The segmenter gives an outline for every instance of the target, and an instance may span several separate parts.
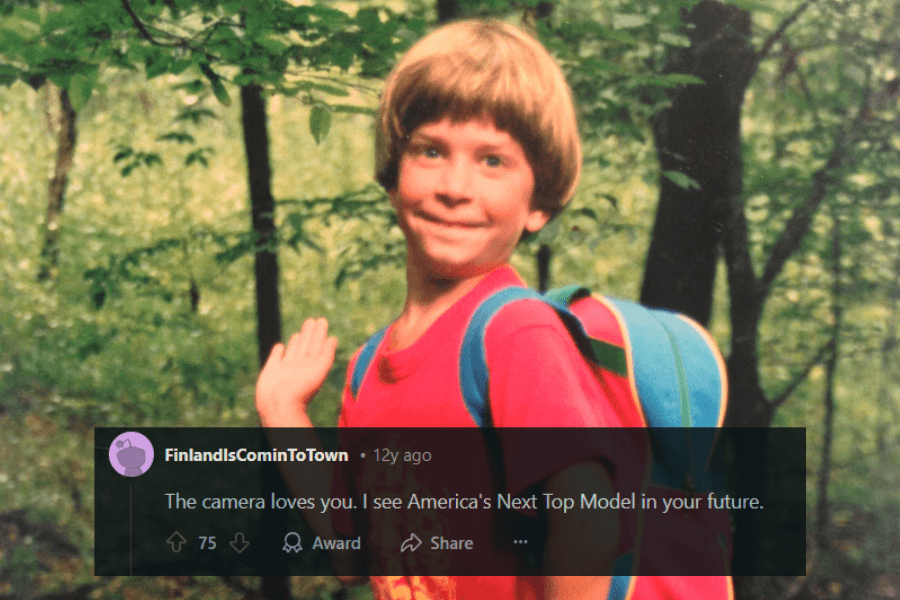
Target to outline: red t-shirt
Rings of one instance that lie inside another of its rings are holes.
[[[500,310],[485,329],[485,345],[489,376],[490,414],[495,427],[622,427],[620,403],[633,407],[632,400],[607,397],[553,309],[537,299],[514,302]],[[509,265],[489,273],[476,287],[439,317],[415,343],[399,351],[389,352],[390,328],[377,349],[355,399],[348,384],[356,360],[351,361],[339,424],[343,427],[473,427],[477,425],[466,408],[459,385],[459,355],[465,329],[471,317],[482,301],[498,290],[511,286],[524,286],[523,280]],[[527,596],[528,578],[502,577],[372,577],[372,587],[377,599],[412,598],[513,598]],[[573,464],[592,458],[602,458],[610,466],[613,485],[624,491],[638,490],[643,474],[634,469],[615,469],[616,456],[585,456],[583,447],[568,453],[546,453],[549,463],[517,469],[507,461],[505,488],[514,494]]]
[[[617,427],[623,424],[612,407],[614,399],[604,397],[598,383],[554,310],[542,302],[525,300],[507,305],[492,319],[485,332],[486,355],[489,371],[490,412],[496,427]],[[459,358],[463,335],[470,318],[481,302],[498,290],[511,286],[524,286],[523,281],[510,266],[491,271],[476,287],[438,318],[414,344],[395,353],[388,350],[391,333],[390,327],[377,350],[356,397],[351,396],[348,379],[356,361],[351,362],[344,394],[339,427],[472,427],[476,425],[465,406],[459,386]]]

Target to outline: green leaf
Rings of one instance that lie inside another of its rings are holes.
[[[350,105],[330,105],[331,111],[339,113],[361,114],[365,115],[372,116],[376,113],[374,109]]]
[[[195,124],[200,124],[204,118],[215,119],[217,114],[209,108],[185,108],[175,119],[175,121],[189,121]]]
[[[596,212],[592,209],[588,207],[582,207],[573,212],[574,213],[591,219],[595,221],[599,221],[599,217]]]
[[[730,0],[729,3],[743,10],[755,13],[759,12],[766,13],[775,13],[777,8],[769,3],[755,0]]]
[[[7,24],[4,24],[4,28],[0,29],[0,49],[9,49],[14,51],[22,47],[26,43],[24,38],[16,31],[12,29],[9,29]],[[3,54],[8,54],[5,50]]]
[[[618,210],[618,205],[619,205],[618,201],[616,197],[609,194],[601,194],[597,197],[607,200],[611,204],[614,209]]]
[[[9,86],[13,83],[18,80],[21,72],[14,67],[7,65],[0,64],[0,85],[5,86]]]
[[[162,165],[162,160],[158,153],[143,153],[143,161],[146,166],[150,167],[154,165]]]
[[[225,87],[221,80],[221,77],[215,72],[212,69],[208,63],[200,61],[197,66],[209,81],[212,87],[214,95],[218,99],[220,103],[226,106],[230,106],[231,100]],[[196,55],[194,60],[197,60]]]
[[[57,72],[51,72],[47,74],[47,78],[55,85],[60,88],[69,90],[71,80],[71,76],[67,73]]]
[[[71,78],[68,90],[70,99],[72,106],[76,113],[80,112],[86,105],[92,94],[95,81],[94,77],[87,75],[78,74]]]
[[[701,186],[694,179],[683,173],[672,170],[662,171],[662,175],[679,187],[686,190],[693,189],[701,190]]]
[[[257,82],[257,77],[253,75],[245,73],[238,73],[232,78],[232,82],[238,86],[244,86],[251,85]]]
[[[302,88],[308,90],[317,90],[328,94],[342,97],[346,97],[350,95],[350,93],[347,88],[331,85],[312,82],[303,82]]]
[[[128,158],[134,154],[133,148],[126,146],[120,148],[113,158],[113,162],[119,162]]]
[[[611,71],[621,71],[621,67],[613,62],[598,59],[594,57],[587,57],[581,61],[581,67],[588,72]]]
[[[185,132],[181,132],[173,131],[162,135],[157,138],[160,141],[172,141],[180,144],[191,143],[195,143],[195,138],[191,135]]]
[[[24,36],[30,39],[39,37],[41,32],[40,29],[39,18],[35,21],[19,13],[20,8],[18,6],[14,11],[12,16],[4,17],[3,27],[8,30],[17,32],[20,36]],[[21,9],[24,10],[31,10],[29,9]]]
[[[153,53],[148,55],[145,61],[145,69],[147,78],[152,79],[165,73],[168,72],[171,65],[171,57],[158,49],[154,49]]]
[[[209,167],[208,155],[214,154],[214,149],[211,147],[202,147],[188,154],[185,158],[184,165],[188,167],[194,164],[199,164],[205,167]]]
[[[70,27],[82,19],[81,9],[76,6],[68,6],[63,10],[59,11],[49,12],[43,22],[41,29],[43,34],[49,34],[55,31]]]
[[[294,231],[283,241],[298,253],[300,244],[318,252],[324,252],[324,250],[309,237],[305,232],[303,226],[305,219],[305,215],[295,212],[289,214],[285,221],[286,228]]]
[[[346,70],[352,65],[355,58],[355,53],[353,49],[337,40],[333,40],[328,47],[327,53],[323,55],[323,60],[318,61],[320,62],[333,64],[342,70]]]
[[[691,43],[690,39],[686,36],[668,32],[664,32],[659,34],[659,41],[666,45],[678,47],[689,47]]]
[[[272,54],[277,55],[283,54],[290,46],[277,38],[268,37],[268,38],[255,39],[255,43]]]
[[[40,13],[36,9],[24,6],[16,6],[13,10],[13,15],[21,20],[35,24],[40,26],[41,20]]]
[[[654,82],[665,87],[673,87],[681,85],[704,85],[705,81],[702,79],[693,75],[678,73],[672,73],[653,78]]]
[[[174,90],[182,89],[191,94],[199,94],[203,92],[205,88],[203,81],[199,79],[196,79],[191,81],[183,83],[173,86]]]
[[[211,81],[212,86],[214,94],[218,101],[225,106],[230,106],[231,100],[229,95],[224,85],[218,78]]]
[[[331,114],[329,110],[323,106],[318,105],[313,107],[310,113],[309,123],[310,131],[318,145],[328,134],[331,124]]]
[[[221,264],[231,264],[245,256],[254,254],[256,251],[255,240],[249,235],[245,235],[240,237],[236,243],[215,254],[214,259]]]
[[[180,59],[182,60],[177,60],[172,63],[169,70],[173,74],[178,75],[182,73],[189,67],[193,64],[191,60],[185,59]]]
[[[378,13],[378,9],[374,7],[369,7],[358,10],[355,20],[363,32],[370,33],[378,30],[382,24]]]
[[[204,155],[202,149],[189,153],[186,157],[184,163],[186,167],[190,166],[196,163],[198,163],[205,167],[208,167],[208,161]]]
[[[640,27],[646,25],[649,21],[649,19],[643,15],[639,14],[614,14],[612,24],[614,29],[627,29]]]

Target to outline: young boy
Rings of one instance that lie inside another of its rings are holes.
[[[464,328],[480,302],[501,288],[525,285],[508,261],[522,237],[540,230],[571,198],[579,177],[582,156],[571,94],[557,65],[537,40],[511,26],[493,21],[461,21],[440,28],[412,47],[391,73],[380,103],[377,134],[377,179],[388,192],[407,243],[407,297],[401,314],[387,330],[355,397],[345,389],[339,425],[343,427],[475,427],[459,390],[458,361]],[[554,310],[539,301],[521,301],[503,308],[486,328],[485,343],[490,376],[488,422],[497,427],[620,427],[614,398],[607,399]],[[322,384],[335,356],[336,340],[328,335],[325,319],[307,320],[286,346],[276,344],[259,378],[256,404],[265,427],[311,427],[305,409]],[[606,598],[609,577],[547,578],[413,577],[371,577],[376,598]],[[553,574],[556,560],[570,567],[580,561],[600,574],[610,572],[618,542],[618,524],[588,515],[581,519],[563,518],[550,510],[544,557],[545,572]],[[609,497],[624,486],[611,456],[571,456],[561,451],[549,475],[540,481],[519,483],[539,485],[544,492],[573,497],[589,489]]]

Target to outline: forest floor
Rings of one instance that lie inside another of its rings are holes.
[[[831,549],[818,557],[816,567],[807,588],[810,597],[846,600],[873,598],[900,598],[900,572],[896,571],[894,563],[900,555],[900,539],[880,540],[884,531],[882,525],[885,520],[900,522],[900,513],[873,510],[862,507],[844,507],[835,511],[830,539]]]

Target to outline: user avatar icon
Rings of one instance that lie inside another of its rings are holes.
[[[144,472],[139,468],[144,465],[146,461],[146,453],[142,449],[132,446],[129,439],[116,441],[116,447],[120,448],[117,454],[117,459],[120,465],[126,467],[124,475],[131,477],[140,475]]]
[[[303,550],[301,543],[301,537],[295,532],[289,532],[285,537],[285,543],[283,549],[283,551],[290,553],[292,551],[296,553]]]
[[[140,476],[149,469],[153,461],[153,447],[149,440],[141,434],[136,432],[127,432],[118,436],[111,444],[109,454],[111,463],[114,469],[123,476],[130,477]]]

